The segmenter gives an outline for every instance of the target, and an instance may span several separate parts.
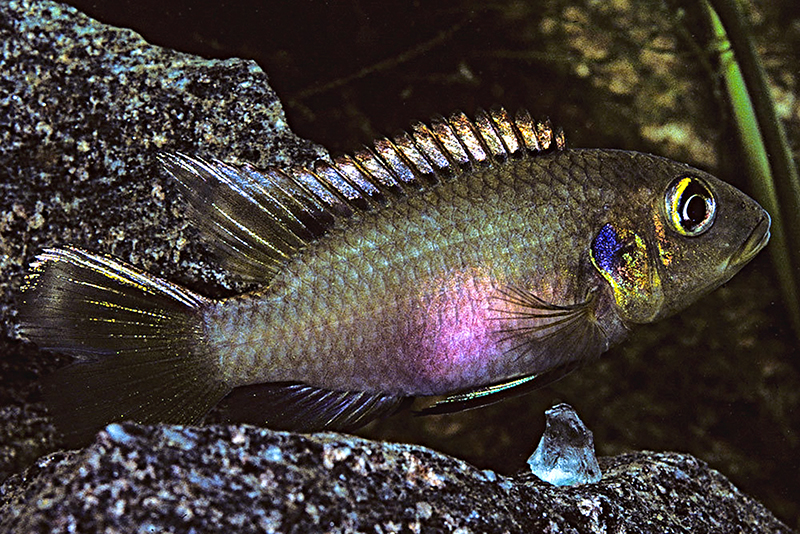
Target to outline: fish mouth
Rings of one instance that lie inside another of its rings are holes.
[[[770,238],[770,232],[771,220],[769,215],[765,212],[742,245],[731,258],[728,263],[729,267],[737,268],[742,266],[748,262],[760,251],[765,247]]]

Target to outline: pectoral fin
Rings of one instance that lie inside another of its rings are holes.
[[[509,398],[520,396],[553,383],[608,349],[608,339],[594,318],[595,298],[591,293],[584,301],[571,305],[558,305],[547,302],[528,289],[507,285],[496,292],[492,309],[496,323],[495,333],[497,342],[505,348],[505,357],[525,360],[525,365],[540,371],[478,388],[452,394],[416,412],[420,415],[444,414],[487,406]]]
[[[559,305],[548,303],[529,290],[520,287],[506,286],[496,293],[493,306],[496,342],[505,349],[505,357],[525,362],[525,372],[537,375],[573,362],[583,362],[593,359],[609,348],[609,341],[595,318],[595,297],[591,293],[584,301],[569,305]]]

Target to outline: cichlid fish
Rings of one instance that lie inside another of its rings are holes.
[[[512,120],[503,109],[478,113],[474,122],[458,112],[350,155],[304,168],[258,170],[179,154],[162,155],[163,166],[182,186],[194,220],[226,268],[242,278],[262,282],[261,290],[215,301],[111,258],[71,247],[43,250],[31,265],[21,305],[21,332],[42,348],[78,356],[79,362],[55,374],[45,392],[56,422],[71,441],[81,442],[107,422],[129,419],[145,423],[194,423],[237,387],[232,418],[292,429],[351,429],[398,409],[406,399],[419,396],[445,396],[425,412],[437,413],[484,405],[554,380],[624,339],[632,325],[667,317],[728,280],[761,250],[769,239],[770,217],[758,204],[737,189],[700,170],[653,155],[606,149],[566,149],[562,133],[522,113]]]

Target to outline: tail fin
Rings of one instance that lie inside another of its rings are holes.
[[[84,445],[99,428],[110,422],[127,419],[143,423],[166,423],[183,424],[195,422],[229,392],[215,358],[205,350],[201,310],[213,302],[175,284],[151,276],[111,258],[92,254],[76,248],[46,249],[34,261],[24,289],[20,331],[44,349],[76,355],[80,361],[56,373],[45,386],[45,399],[57,425],[70,445]]]

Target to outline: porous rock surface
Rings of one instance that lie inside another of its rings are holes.
[[[90,532],[193,532],[234,534],[264,532],[458,532],[462,534],[485,532],[601,533],[616,532],[659,533],[787,533],[792,532],[761,505],[741,493],[722,475],[691,456],[674,453],[635,453],[600,459],[603,476],[599,483],[559,488],[539,480],[528,472],[506,477],[419,446],[381,443],[339,434],[298,435],[245,426],[147,427],[127,423],[109,425],[86,450],[49,455],[21,475],[12,476],[0,489],[0,531],[33,533]]]
[[[46,0],[0,0],[0,277],[0,480],[30,464],[36,457],[56,449],[54,431],[37,397],[39,379],[66,361],[53,355],[38,352],[15,336],[16,301],[28,262],[42,248],[69,244],[114,256],[208,294],[237,285],[209,257],[184,215],[185,204],[175,201],[174,184],[159,167],[157,155],[166,150],[236,161],[249,161],[260,166],[307,162],[326,153],[317,146],[294,135],[288,127],[279,100],[268,84],[267,75],[252,61],[240,59],[207,59],[154,46],[132,31],[102,24],[66,5]]]

